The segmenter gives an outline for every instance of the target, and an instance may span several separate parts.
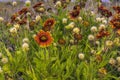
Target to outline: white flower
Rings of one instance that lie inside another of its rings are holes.
[[[28,38],[24,38],[23,41],[23,43],[28,43],[29,41],[29,39]]]
[[[96,45],[100,45],[100,42],[98,41],[95,42]]]
[[[107,40],[105,44],[106,44],[107,47],[111,47],[113,45],[113,41]]]
[[[94,27],[91,27],[91,32],[96,32],[97,31],[97,27],[96,26],[92,26]]]
[[[28,51],[29,50],[29,46],[28,43],[23,43],[22,48],[24,51]]]
[[[96,19],[97,22],[101,22],[101,18],[99,17],[97,18]]]
[[[61,7],[62,5],[61,1],[57,1],[56,4],[57,7]]]
[[[103,24],[100,24],[99,29],[99,31],[103,30],[107,27]]]
[[[12,3],[12,6],[16,6],[17,4],[16,0],[15,2],[14,0]]]
[[[27,12],[27,16],[30,16],[32,14],[29,12]]]
[[[79,59],[82,60],[83,60],[85,56],[84,55],[83,53],[79,53],[78,56]]]
[[[0,65],[0,73],[4,72],[3,71]]]
[[[82,22],[80,21],[82,21],[82,17],[78,17],[78,21]]]
[[[63,18],[62,21],[63,24],[66,24],[67,22],[67,18]]]
[[[30,6],[31,5],[31,1],[29,0],[27,0],[25,3],[26,6]]]
[[[4,21],[4,18],[2,17],[0,17],[0,22]]]
[[[1,62],[5,64],[6,63],[8,62],[8,58],[3,58],[2,57]]]
[[[91,35],[88,36],[88,40],[92,41],[93,40],[95,39],[94,35],[89,34]]]
[[[109,64],[114,65],[116,64],[116,60],[112,58],[109,60]]]
[[[91,53],[94,54],[97,52],[95,50],[91,50]]]
[[[39,22],[41,20],[41,16],[37,15],[35,19],[36,22]]]
[[[2,58],[2,53],[0,53],[0,58]]]
[[[120,56],[116,58],[116,59],[119,65],[120,63]]]
[[[76,26],[73,30],[73,33],[77,33],[77,35],[80,31],[81,30],[77,27]]]
[[[103,25],[104,24],[107,24],[107,20],[102,20]]]
[[[95,11],[94,13],[92,10],[90,15],[93,16],[95,15]]]
[[[14,24],[14,29],[15,27],[17,31],[20,27],[20,25],[18,24]]]
[[[9,33],[15,34],[13,33],[17,33],[17,29],[14,27],[9,30],[11,32]]]

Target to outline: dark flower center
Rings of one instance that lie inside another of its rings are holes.
[[[40,41],[45,42],[49,39],[44,35],[40,37]]]
[[[53,22],[51,21],[49,21],[48,24],[48,26],[52,26]]]

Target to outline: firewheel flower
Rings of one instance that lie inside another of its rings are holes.
[[[69,15],[70,20],[76,20],[74,19],[78,18],[80,11],[78,10],[74,10],[70,12]]]
[[[49,31],[46,32],[42,30],[40,30],[40,32],[36,35],[34,39],[35,39],[35,41],[41,46],[39,47],[44,47],[42,48],[50,46],[53,41],[53,37],[51,35]]]
[[[43,30],[45,31],[49,31],[54,27],[55,23],[55,19],[51,18],[50,18],[46,20],[43,25]]]

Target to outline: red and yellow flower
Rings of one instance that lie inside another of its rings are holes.
[[[35,39],[35,40],[40,46],[41,47],[46,47],[50,46],[53,41],[53,37],[52,37],[50,32],[46,31],[48,32],[46,32],[42,30],[40,30],[40,32],[36,35],[34,39]]]
[[[51,18],[50,18],[46,20],[43,25],[43,30],[45,31],[49,31],[54,27],[55,23],[55,19]]]

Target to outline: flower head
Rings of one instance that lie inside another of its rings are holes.
[[[78,18],[80,11],[78,10],[74,10],[69,13],[69,18],[72,20],[76,20],[74,19]]]
[[[46,32],[42,30],[40,30],[40,32],[34,37],[36,38],[34,38],[36,42],[41,46],[39,47],[46,47],[51,46],[49,45],[53,42],[53,38],[50,33],[51,32],[46,31],[48,32]]]
[[[55,24],[55,20],[53,18],[49,18],[51,19],[48,19],[44,22],[43,27],[44,32],[45,31],[49,31],[53,28]]]

